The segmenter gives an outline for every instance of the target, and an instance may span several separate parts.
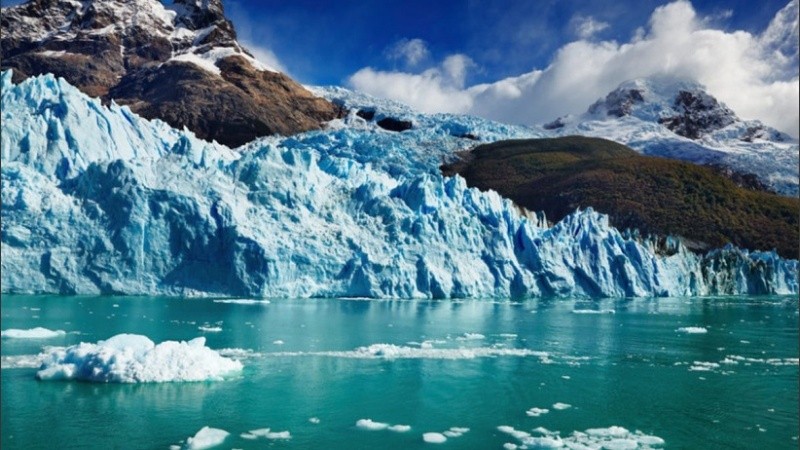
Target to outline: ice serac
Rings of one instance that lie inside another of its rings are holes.
[[[699,295],[745,293],[797,293],[797,262],[766,253],[727,248],[700,257],[678,246],[662,256],[653,243],[626,238],[610,225],[606,217],[587,208],[550,227],[542,216],[523,211],[496,194],[468,188],[461,177],[443,178],[437,168],[442,159],[470,145],[472,138],[534,137],[535,131],[467,117],[446,115],[424,116],[379,103],[377,112],[413,122],[414,127],[400,133],[387,131],[357,115],[359,97],[340,90],[323,91],[353,112],[327,129],[293,136],[263,138],[237,150],[200,141],[189,131],[174,131],[160,122],[140,119],[124,107],[105,107],[54,76],[32,77],[16,85],[7,71],[2,76],[2,272],[2,292],[24,292],[225,295],[278,297],[341,296],[435,298],[474,297]]]
[[[578,135],[600,137],[617,141],[645,154],[684,160],[696,163],[716,166],[737,174],[735,179],[755,175],[761,184],[783,195],[798,196],[800,149],[796,140],[756,120],[742,120],[732,110],[708,93],[703,86],[694,82],[659,78],[628,80],[589,107],[586,113],[578,116],[564,116],[542,126],[550,134],[559,136]]]
[[[178,128],[188,127],[203,139],[216,140],[227,145],[240,145],[260,136],[275,134],[286,135],[317,128],[338,115],[335,105],[313,95],[289,77],[257,60],[238,42],[233,25],[225,16],[221,0],[175,0],[167,5],[158,0],[32,0],[24,4],[3,9],[0,60],[3,69],[14,68],[15,82],[34,75],[51,73],[64,78],[87,94],[127,105],[141,116],[161,119]]]

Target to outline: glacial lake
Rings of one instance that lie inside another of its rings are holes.
[[[222,303],[207,299],[175,299],[136,297],[69,297],[2,295],[2,330],[42,327],[67,333],[44,340],[4,338],[2,342],[2,449],[165,449],[182,444],[206,425],[231,432],[218,448],[264,448],[403,449],[426,448],[499,449],[522,445],[525,438],[548,438],[577,445],[604,442],[612,448],[628,448],[629,442],[652,443],[654,448],[752,449],[796,449],[798,445],[798,300],[785,297],[684,298],[588,301],[567,300],[510,302],[475,301],[379,301],[347,299],[272,300],[269,304]],[[104,384],[69,381],[37,381],[35,368],[15,368],[16,357],[38,354],[44,346],[65,346],[103,340],[120,333],[142,334],[156,342],[204,337],[211,349],[241,349],[243,371],[225,380],[187,383]],[[241,434],[260,428],[290,432],[291,439],[271,439]],[[450,435],[443,444],[425,443],[423,433]],[[385,424],[411,426],[388,429]]]

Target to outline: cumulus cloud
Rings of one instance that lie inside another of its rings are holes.
[[[440,66],[428,69],[418,74],[399,72],[378,71],[368,67],[360,70],[349,78],[349,84],[357,90],[365,92],[382,97],[401,101],[423,112],[432,113],[438,112],[461,113],[466,113],[470,111],[473,102],[471,94],[464,90],[464,84],[466,72],[473,64],[471,59],[465,55],[457,54],[446,58]]]
[[[571,27],[574,33],[581,39],[589,39],[599,32],[609,28],[610,25],[606,22],[596,20],[590,16],[588,17],[579,15],[574,17],[570,22]]]
[[[656,76],[695,80],[706,86],[710,93],[726,103],[745,119],[757,119],[798,137],[800,82],[798,78],[797,23],[798,0],[793,0],[777,14],[765,31],[759,34],[715,29],[708,18],[700,17],[689,2],[681,0],[656,8],[645,26],[628,42],[576,40],[559,49],[548,67],[489,83],[466,87],[464,81],[472,64],[466,55],[453,55],[471,63],[461,65],[450,57],[438,66],[419,73],[362,69],[349,78],[350,86],[374,95],[402,101],[425,112],[448,112],[469,113],[511,123],[540,123],[568,113],[581,113],[593,102],[629,79]]]
[[[402,61],[409,67],[413,67],[426,60],[429,56],[429,51],[425,42],[421,39],[414,38],[416,39],[401,39],[387,49],[387,55],[390,59]]]

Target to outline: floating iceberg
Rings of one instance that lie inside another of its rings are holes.
[[[704,334],[708,332],[707,328],[703,327],[696,327],[692,326],[690,327],[682,327],[677,329],[676,331],[679,332],[689,334]]]
[[[361,429],[373,431],[378,431],[386,429],[389,427],[389,423],[377,422],[370,419],[359,419],[356,423],[356,427]]]
[[[631,432],[623,427],[613,426],[606,428],[596,428],[588,429],[583,432],[579,431],[572,432],[569,436],[561,437],[559,432],[550,431],[540,427],[533,431],[536,435],[505,425],[496,427],[498,431],[508,434],[519,441],[521,445],[536,448],[602,449],[644,449],[661,448],[666,442],[660,437],[645,434],[640,431]],[[515,444],[507,443],[503,448],[512,449],[520,448]]]
[[[0,281],[3,292],[20,293],[191,295],[261,297],[488,298],[555,296],[615,297],[732,294],[789,294],[798,292],[798,261],[784,260],[772,252],[750,252],[730,247],[699,256],[679,246],[671,255],[660,255],[655,244],[626,237],[609,225],[607,217],[590,209],[578,211],[551,227],[542,216],[523,211],[495,193],[468,188],[461,177],[445,178],[437,171],[440,163],[468,144],[464,132],[490,140],[536,136],[532,131],[475,118],[445,115],[414,116],[415,128],[401,133],[386,132],[352,114],[323,130],[290,137],[266,137],[234,150],[197,140],[190,132],[173,130],[160,122],[141,119],[123,107],[104,106],[50,75],[34,77],[14,86],[8,71],[2,74],[2,205]]]
[[[448,438],[444,434],[436,432],[428,432],[423,434],[423,441],[427,443],[440,444],[446,442]]]
[[[52,330],[41,327],[37,327],[30,329],[9,329],[0,331],[0,335],[2,338],[23,339],[48,339],[66,335],[66,332],[62,330]]]
[[[203,450],[217,446],[223,443],[230,433],[224,430],[205,426],[192,437],[188,437],[185,447],[188,450]]]
[[[129,334],[121,334],[95,344],[84,343],[64,348],[50,348],[42,357],[42,364],[35,377],[41,380],[75,380],[97,382],[135,383],[144,382],[166,382],[219,380],[241,371],[244,366],[238,361],[224,357],[217,352],[205,346],[205,338],[201,337],[185,342],[165,341],[157,345],[146,336]]]

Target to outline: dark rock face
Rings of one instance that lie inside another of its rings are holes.
[[[397,132],[401,132],[412,128],[413,126],[412,122],[408,121],[400,120],[390,117],[386,117],[378,121],[377,124],[380,127],[387,130]]]
[[[371,121],[374,119],[375,115],[375,110],[358,110],[356,114],[357,116],[362,118],[367,121]]]
[[[705,134],[725,127],[737,121],[735,113],[724,105],[719,103],[715,98],[702,92],[680,91],[674,101],[674,108],[679,114],[674,116],[661,118],[659,122],[677,134],[692,139],[697,139]]]
[[[644,102],[644,99],[642,90],[633,88],[635,89],[617,89],[608,94],[604,100],[601,100],[590,106],[588,112],[592,114],[597,113],[601,108],[605,108],[608,116],[619,117],[630,115],[635,104]]]
[[[238,146],[260,136],[275,134],[287,135],[320,127],[322,123],[340,116],[342,111],[323,99],[316,97],[285,75],[262,67],[236,40],[236,34],[230,21],[225,17],[221,0],[176,0],[168,7],[155,0],[119,0],[72,2],[65,0],[32,0],[22,5],[3,9],[0,45],[0,68],[14,70],[13,82],[18,82],[30,76],[49,73],[62,77],[89,95],[129,105],[132,110],[148,118],[159,118],[178,128],[186,127],[202,138],[213,139],[230,146]]]
[[[476,141],[480,141],[480,137],[474,134],[470,133],[462,133],[455,137]]]
[[[750,190],[767,192],[771,193],[775,193],[772,189],[761,181],[755,174],[736,171],[726,166],[719,164],[708,164],[707,166],[719,174],[727,178],[733,182],[738,186]]]
[[[563,128],[566,124],[563,119],[563,118],[560,117],[556,119],[543,125],[542,127],[547,130],[553,130],[561,128]]]

